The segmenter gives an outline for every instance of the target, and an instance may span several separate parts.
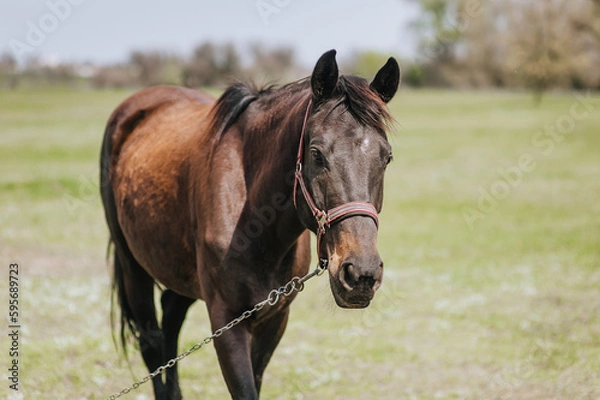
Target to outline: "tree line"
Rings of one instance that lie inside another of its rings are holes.
[[[556,88],[573,89],[591,88],[600,90],[600,70],[597,66],[600,59],[600,0],[402,0],[416,2],[421,10],[419,19],[412,24],[419,37],[420,59],[409,67],[408,79],[414,84],[459,87],[494,87],[529,88],[539,97],[544,90]]]
[[[162,50],[132,50],[125,62],[106,65],[100,65],[89,63],[56,63],[32,58],[23,66],[19,66],[15,58],[9,52],[0,56],[0,87],[7,88],[45,85],[100,88],[141,87],[159,84],[175,84],[190,87],[209,87],[223,85],[235,79],[245,79],[260,82],[268,82],[296,76],[303,72],[299,66],[293,48],[284,46],[271,49],[260,44],[252,44],[245,48],[247,54],[243,56],[237,47],[230,43],[204,42],[195,47],[189,56],[185,57]]]
[[[419,40],[418,54],[410,59],[399,58],[403,73],[402,81],[405,86],[429,86],[463,88],[511,88],[532,90],[538,100],[544,91],[550,89],[600,89],[600,0],[399,0],[418,4],[420,15],[411,25]],[[285,82],[308,75],[310,66],[301,66],[292,47],[269,48],[259,43],[241,47],[229,43],[204,42],[195,47],[187,57],[160,50],[133,50],[125,62],[108,65],[49,63],[34,59],[20,67],[10,54],[0,55],[0,88],[40,85],[90,86],[96,88],[137,87],[163,83],[195,87],[222,86],[235,79],[251,80],[258,83]],[[359,51],[341,58],[342,71],[370,78],[390,55],[372,51]]]

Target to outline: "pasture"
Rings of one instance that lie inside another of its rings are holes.
[[[398,124],[391,138],[395,159],[388,169],[379,243],[385,266],[383,286],[368,310],[342,310],[335,306],[325,277],[312,279],[293,305],[289,326],[266,372],[262,392],[263,399],[589,399],[600,398],[600,99],[599,95],[549,94],[537,108],[526,93],[413,91],[402,88],[390,106]],[[129,364],[118,354],[112,342],[109,313],[110,277],[105,256],[108,234],[98,193],[98,154],[108,114],[130,93],[126,91],[33,90],[0,93],[0,252],[5,271],[0,284],[3,315],[8,314],[8,263],[20,265],[20,391],[14,393],[3,376],[0,396],[17,399],[102,399],[147,374],[137,352],[130,348]],[[183,360],[179,367],[184,398],[221,399],[228,397],[212,344]],[[209,334],[208,319],[202,303],[194,305],[184,325],[180,348],[185,350]],[[6,323],[0,340],[1,365],[7,376],[9,344]],[[124,398],[145,400],[152,395],[150,383]]]

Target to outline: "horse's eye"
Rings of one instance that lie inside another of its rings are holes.
[[[316,165],[320,167],[324,167],[325,165],[325,159],[323,155],[319,150],[315,148],[311,148],[311,156]]]
[[[386,160],[385,167],[387,167],[393,160],[393,155],[390,154]]]

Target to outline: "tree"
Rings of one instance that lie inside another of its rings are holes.
[[[252,66],[249,71],[255,81],[264,81],[287,80],[291,78],[295,71],[296,65],[295,54],[293,48],[287,47],[268,48],[258,43],[250,45],[250,50],[252,57]]]
[[[572,21],[572,26],[574,30],[579,36],[576,44],[580,53],[586,58],[578,65],[578,73],[573,82],[574,87],[594,87],[600,90],[600,70],[596,67],[600,62],[600,0],[576,0],[577,6]]]
[[[241,62],[240,57],[234,45],[230,43],[220,44],[214,44],[210,42],[205,42],[196,47],[190,60],[185,67],[183,73],[183,84],[189,87],[194,87],[211,86],[231,80],[241,72]]]
[[[99,67],[92,78],[92,85],[97,88],[122,88],[134,86],[137,84],[137,74],[132,65],[130,64],[117,64],[119,65],[103,66]]]
[[[590,34],[594,37],[596,41],[600,42],[600,0],[590,0],[584,1],[584,5],[580,5],[580,11],[573,19],[572,24],[575,29],[580,32]]]
[[[539,104],[543,93],[551,87],[566,86],[574,63],[573,35],[569,28],[569,0],[548,0],[541,2],[530,0],[509,0],[505,2],[507,15],[507,27],[506,31],[511,33],[507,38],[507,46],[510,50],[507,55],[506,64],[508,68],[524,85],[533,91],[535,104]]]
[[[217,69],[219,74],[222,78],[230,80],[234,77],[240,72],[241,68],[241,64],[240,57],[234,45],[230,43],[226,43],[226,44],[222,46],[218,55],[217,64]]]
[[[424,57],[421,61],[426,83],[447,83],[453,86],[504,86],[529,88],[533,92],[535,101],[539,103],[545,91],[552,88],[600,87],[600,71],[595,67],[600,61],[600,0],[451,0],[447,2],[439,0],[411,0],[419,3],[423,14],[414,26],[421,36],[421,51]]]
[[[411,0],[418,3],[421,10],[421,17],[413,23],[413,27],[420,36],[420,41],[419,46],[421,55],[427,61],[435,63],[443,63],[452,61],[455,53],[455,47],[461,37],[462,31],[459,23],[460,19],[458,15],[462,6],[462,0]]]
[[[216,54],[215,46],[209,42],[205,42],[195,48],[190,61],[188,62],[183,71],[183,82],[185,86],[192,87],[198,87],[203,86],[212,85],[217,81],[216,70]]]
[[[10,89],[14,89],[18,85],[17,64],[15,57],[9,53],[5,53],[0,56],[0,87],[5,87]]]
[[[485,4],[464,14],[466,17],[461,24],[463,32],[460,45],[460,52],[456,57],[456,64],[453,70],[454,75],[462,75],[454,80],[454,84],[458,78],[459,85],[471,87],[501,87],[506,84],[504,63],[506,59],[507,50],[504,29],[505,24],[504,17],[500,9],[502,3],[488,0]]]
[[[165,83],[166,68],[169,58],[166,54],[159,51],[133,51],[130,55],[130,63],[134,68],[137,74],[137,78],[140,85],[144,86],[155,85],[161,83]]]
[[[472,20],[478,16],[481,5],[471,0],[409,0],[418,3],[421,10],[421,16],[411,25],[420,37],[419,46],[419,59],[417,64],[411,66],[410,70],[412,75],[420,82],[424,82],[431,85],[442,86],[454,84],[452,82],[461,44]]]

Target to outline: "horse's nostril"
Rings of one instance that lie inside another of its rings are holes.
[[[370,275],[364,275],[359,278],[358,283],[363,286],[367,288],[372,288],[374,285],[376,281],[374,277]]]
[[[376,281],[375,277],[370,274],[363,275],[357,266],[351,263],[344,263],[342,266],[342,272],[341,279],[342,283],[346,289],[350,291],[359,286],[366,288],[371,288],[375,285]]]
[[[354,282],[358,281],[360,277],[358,269],[354,264],[350,263],[345,263],[343,266],[345,274],[347,275],[346,277],[348,282]]]
[[[342,270],[341,279],[342,283],[347,290],[351,291],[360,278],[358,272],[358,268],[354,264],[350,263],[344,263],[341,268]]]

